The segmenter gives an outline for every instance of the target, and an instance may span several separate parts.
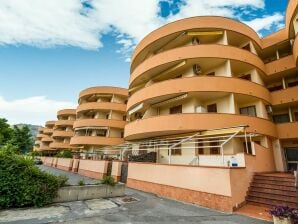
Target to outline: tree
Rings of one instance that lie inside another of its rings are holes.
[[[21,128],[14,126],[13,129],[13,135],[11,140],[11,144],[15,146],[19,149],[19,153],[25,154],[32,150],[33,146],[33,142],[31,132],[30,134],[30,129],[26,126],[25,126]]]
[[[7,122],[8,121],[4,118],[0,118],[0,147],[5,145],[11,141],[13,134],[13,130]]]

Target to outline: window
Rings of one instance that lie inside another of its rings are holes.
[[[109,119],[109,114],[106,114],[106,119]]]
[[[172,147],[171,151],[171,155],[182,155],[181,144],[176,145],[173,149]],[[168,151],[168,155],[170,152],[169,153],[170,150],[168,150]]]
[[[250,44],[249,43],[247,44],[246,45],[241,48],[248,51],[251,51]]]
[[[196,141],[197,150],[196,151],[196,155],[200,155],[204,154],[204,148],[203,147],[204,145],[199,139],[197,143]]]
[[[298,112],[294,112],[294,118],[297,123],[298,120]]]
[[[289,114],[281,114],[277,115],[273,115],[273,119],[274,123],[285,123],[290,122],[289,118]]]
[[[207,112],[215,112],[216,114],[217,110],[217,105],[215,104],[209,104],[211,105],[207,105]]]
[[[178,106],[171,107],[170,110],[170,114],[177,114],[182,113],[182,105],[178,105]]]
[[[135,119],[142,119],[143,115],[139,112],[136,112],[135,115]]]
[[[124,138],[124,132],[121,132],[121,138]]]
[[[256,116],[256,107],[254,106],[250,106],[246,107],[240,108],[240,114],[245,115],[252,116]]]
[[[123,121],[126,121],[127,120],[127,116],[125,114],[123,117]]]
[[[252,155],[252,147],[251,142],[247,142],[247,148],[246,146],[246,142],[243,142],[243,146],[245,150],[244,150],[246,154],[248,154]]]
[[[287,86],[290,87],[298,86],[298,79],[297,81],[289,82],[288,82]]]
[[[173,78],[173,79],[182,78],[182,74],[181,74],[179,75],[178,75],[174,77]]]
[[[251,74],[244,74],[246,75],[241,75],[239,78],[246,80],[251,81]]]
[[[194,74],[198,75],[202,73],[201,67],[197,64],[194,64],[193,66],[193,70]]]
[[[268,89],[270,92],[279,90],[283,89],[283,87],[281,84],[279,85],[268,87]]]
[[[215,155],[221,154],[220,153],[219,141],[218,143],[215,138],[214,140],[211,140],[215,142],[210,142],[209,145],[211,146],[210,150],[210,154]]]
[[[215,76],[215,72],[211,72],[207,74],[205,75],[207,76]]]
[[[105,137],[106,137],[107,131],[108,130],[101,129],[100,130],[96,130],[96,136]]]

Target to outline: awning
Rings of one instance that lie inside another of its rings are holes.
[[[140,104],[129,111],[128,114],[131,115],[142,109],[144,105],[142,102],[141,104]]]
[[[151,105],[151,106],[156,107],[160,107],[160,106],[168,104],[185,98],[189,95],[187,93],[182,95],[166,100],[158,103],[156,103]]]
[[[186,34],[189,36],[200,36],[215,35],[222,35],[223,33],[223,31],[188,31]]]
[[[103,127],[99,126],[94,127],[96,126],[89,126],[87,127],[75,128],[75,131],[82,130],[88,130],[86,129],[90,130],[88,129],[95,130],[108,130],[108,127],[101,126]]]
[[[186,61],[185,60],[181,62],[166,70],[160,73],[155,75],[155,76],[152,77],[152,81],[153,80],[159,77],[169,74],[174,71],[178,69],[179,68],[184,67],[182,66],[186,65]]]

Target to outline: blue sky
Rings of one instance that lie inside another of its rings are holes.
[[[42,124],[48,119],[54,119],[56,110],[65,107],[75,107],[79,91],[90,86],[107,85],[127,87],[129,76],[129,57],[136,44],[147,34],[154,29],[168,22],[195,15],[221,15],[244,21],[255,29],[260,35],[264,36],[283,27],[285,10],[288,0],[199,0],[68,0],[25,0],[7,0],[0,3],[0,48],[0,117],[7,117],[10,123],[27,123]],[[40,104],[44,108],[37,108]]]

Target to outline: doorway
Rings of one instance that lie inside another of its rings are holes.
[[[298,148],[285,148],[285,155],[288,171],[292,171],[297,170],[298,160]]]

